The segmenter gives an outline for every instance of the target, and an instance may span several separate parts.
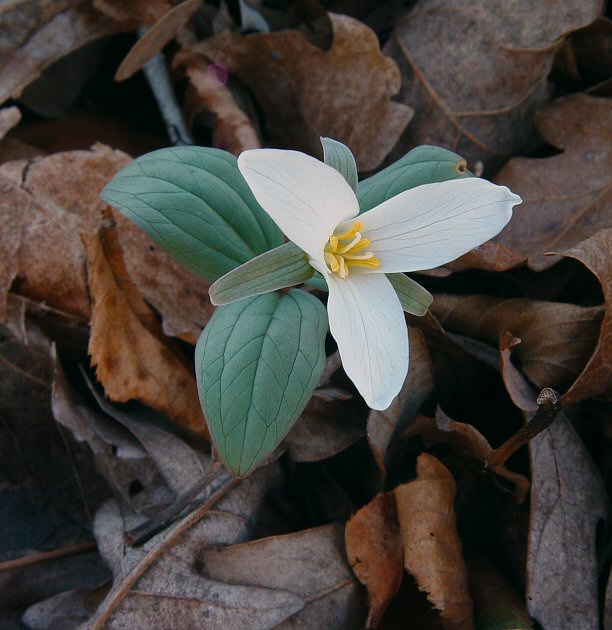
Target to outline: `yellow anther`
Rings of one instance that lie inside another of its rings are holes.
[[[361,231],[363,225],[361,221],[356,221],[353,225],[351,229],[343,233],[335,235],[336,240],[352,240],[357,232]]]
[[[349,266],[355,266],[376,269],[380,268],[380,262],[371,251],[365,251],[371,244],[370,240],[362,236],[361,232],[363,225],[361,221],[355,221],[351,229],[340,234],[332,235],[329,240],[324,249],[324,256],[325,262],[329,269],[344,279],[349,276]]]
[[[325,247],[325,252],[328,252],[332,254],[336,253],[336,251],[338,247],[338,238],[334,236],[331,236],[326,246]]]
[[[340,266],[338,262],[338,258],[331,253],[325,252],[324,254],[324,258],[327,265],[330,268],[332,272],[338,272]]]

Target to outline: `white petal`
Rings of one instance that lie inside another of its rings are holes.
[[[510,192],[508,188],[475,177],[423,185],[403,192],[361,215],[360,219],[363,223],[363,235],[371,240],[370,249],[381,262],[381,267],[376,271],[385,273],[431,269],[454,260],[499,233],[511,218],[513,206],[521,202],[521,198]]]
[[[326,279],[329,286],[328,311],[331,332],[337,342],[344,369],[370,407],[379,410],[386,409],[401,389],[408,371],[408,342],[407,327],[399,300],[388,279],[382,274],[351,274],[345,281],[334,274],[327,274]]]
[[[238,159],[238,166],[258,202],[276,223],[287,237],[316,260],[323,264],[323,248],[339,223],[357,215],[359,207],[357,199],[351,187],[337,171],[318,160],[301,152],[270,149],[256,149],[243,152]]]

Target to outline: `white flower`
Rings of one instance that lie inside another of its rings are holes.
[[[409,361],[407,328],[400,302],[385,273],[402,272],[430,269],[448,263],[498,234],[511,218],[512,208],[522,200],[508,189],[477,178],[467,178],[424,185],[405,191],[359,216],[358,201],[352,189],[338,172],[322,162],[300,152],[269,149],[254,149],[239,155],[238,166],[258,202],[290,240],[307,253],[311,265],[323,275],[329,287],[328,310],[330,329],[336,341],[345,370],[369,406],[374,409],[386,409],[400,390],[407,374]]]

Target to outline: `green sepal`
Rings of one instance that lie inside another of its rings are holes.
[[[360,182],[357,191],[361,213],[371,209],[389,199],[404,191],[420,185],[473,176],[467,169],[466,161],[456,154],[443,148],[425,145],[415,148],[386,168],[374,175]]]
[[[331,138],[321,137],[320,139],[323,146],[324,154],[324,162],[339,172],[355,192],[357,191],[358,181],[358,177],[355,159],[352,153],[348,147],[342,143]]]
[[[304,291],[293,289],[282,295],[275,292],[244,299],[218,308],[203,332],[196,347],[195,366],[200,399],[213,441],[228,469],[237,476],[245,476],[260,464],[279,444],[299,416],[308,401],[325,365],[324,344],[328,326],[326,310],[319,300]]]
[[[308,256],[291,241],[274,249],[259,255],[218,279],[209,289],[209,294],[212,304],[217,306],[227,304],[242,299],[301,284],[310,279],[314,274],[314,269],[308,262]]]
[[[385,275],[390,281],[398,296],[401,304],[404,311],[414,315],[421,316],[425,315],[429,307],[433,301],[433,297],[429,292],[416,282],[402,273],[389,273]]]
[[[162,149],[139,157],[117,173],[101,193],[102,199],[119,210],[138,225],[169,254],[193,272],[209,281],[213,281],[257,255],[282,244],[284,239],[280,230],[259,205],[237,167],[237,160],[232,154],[218,149],[189,146]]]
[[[306,284],[317,290],[328,292],[328,286],[326,281],[322,275],[318,271],[304,284]]]

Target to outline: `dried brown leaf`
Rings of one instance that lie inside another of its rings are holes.
[[[13,106],[1,109],[0,110],[0,140],[2,140],[7,133],[18,124],[21,119],[21,113],[17,107]]]
[[[101,12],[117,21],[132,20],[137,24],[141,25],[150,23],[155,21],[169,11],[179,0],[130,0],[126,2],[123,0],[93,0],[93,6]]]
[[[82,235],[88,261],[88,281],[93,304],[89,350],[98,380],[102,383],[108,396],[118,402],[137,399],[169,416],[177,423],[205,435],[207,431],[198,398],[195,379],[185,360],[169,339],[164,338],[155,314],[144,301],[126,271],[116,233],[113,229],[102,226],[98,236]]]
[[[524,373],[540,388],[549,387],[562,391],[568,388],[584,368],[592,355],[600,332],[603,313],[601,307],[582,307],[571,304],[545,302],[522,299],[504,299],[481,295],[467,297],[446,295],[437,295],[431,310],[446,328],[497,347],[500,333],[507,330],[521,339],[521,344],[516,347],[515,356],[520,359]]]
[[[287,535],[267,538],[218,550],[210,548],[200,556],[204,574],[222,583],[270,589],[274,592],[290,593],[302,601],[303,608],[294,614],[288,609],[282,623],[275,627],[279,630],[321,628],[331,628],[362,629],[364,617],[363,603],[359,586],[349,567],[344,553],[343,528],[339,525],[328,525]],[[255,628],[269,627],[262,624]],[[238,625],[229,624],[232,628]]]
[[[399,91],[401,80],[396,63],[381,54],[376,36],[365,24],[346,16],[332,15],[334,38],[331,49],[323,51],[311,44],[298,32],[289,30],[266,34],[241,35],[224,32],[193,48],[213,61],[224,65],[252,90],[265,115],[266,122],[274,142],[320,156],[322,152],[319,138],[326,135],[346,144],[354,152],[359,170],[371,170],[377,167],[392,148],[412,116],[411,108],[389,100]]]
[[[498,243],[490,241],[481,245],[454,261],[443,267],[455,272],[470,269],[480,269],[486,271],[498,272],[516,268],[525,264],[526,257]]]
[[[503,331],[500,335],[499,346],[501,362],[502,377],[506,388],[512,400],[517,407],[524,411],[533,411],[537,410],[536,394],[524,377],[511,361],[512,352],[512,348],[520,344],[521,340],[515,337],[507,331]]]
[[[213,145],[237,155],[243,151],[261,146],[257,133],[250,119],[238,105],[232,93],[223,80],[217,73],[217,69],[202,56],[191,52],[185,48],[175,56],[174,65],[184,67],[195,92],[190,109],[192,118],[203,111],[213,115]]]
[[[532,475],[530,520],[527,565],[527,600],[529,613],[545,628],[580,628],[596,630],[599,626],[597,535],[598,525],[607,519],[609,504],[604,484],[590,456],[566,415],[562,411],[548,429],[536,436],[529,444]],[[506,336],[500,342],[504,364],[503,377],[509,392],[518,391],[516,403],[525,407],[529,416],[534,404],[529,402],[529,385],[519,371],[509,362],[508,347],[511,340]]]
[[[376,628],[380,621],[389,603],[400,587],[403,576],[403,553],[398,521],[395,499],[392,494],[379,494],[353,516],[346,524],[345,535],[347,555],[350,564],[359,581],[367,587],[370,611],[366,623],[366,628]]]
[[[73,630],[88,619],[95,610],[99,589],[76,588],[62,592],[29,607],[25,612],[22,620],[25,625],[32,630]]]
[[[123,411],[108,401],[87,378],[87,384],[101,410],[128,430],[138,441],[150,456],[166,484],[177,496],[189,492],[194,486],[202,484],[205,476],[205,469],[209,466],[210,460],[209,456],[194,449],[183,440],[172,432],[173,426],[165,426],[151,409],[147,408],[139,412],[133,411],[131,413]]]
[[[284,440],[283,444],[287,452],[295,462],[306,462],[322,460],[332,456],[351,446],[365,434],[365,428],[362,415],[352,402],[339,400],[328,401],[313,397],[310,401],[301,415]]]
[[[547,79],[559,41],[564,35],[593,21],[601,11],[601,0],[570,0],[552,9],[548,2],[524,6],[519,2],[491,2],[487,0],[421,0],[399,23],[396,32],[384,50],[400,63],[403,79],[400,101],[414,107],[416,115],[397,148],[399,155],[418,144],[442,145],[462,155],[473,165],[478,161],[495,164],[532,140],[534,111],[549,99]]]
[[[558,261],[559,257],[543,255],[548,252],[560,252],[595,234],[598,230],[612,227],[612,177],[609,165],[612,160],[612,144],[609,140],[612,129],[612,102],[608,99],[598,98],[582,94],[575,94],[556,101],[549,105],[536,116],[536,126],[541,136],[550,144],[563,150],[562,154],[546,158],[512,158],[496,176],[496,183],[506,185],[523,198],[523,203],[515,208],[511,222],[495,240],[527,258],[529,266],[536,271],[547,269]]]
[[[19,278],[13,290],[32,299],[84,319],[89,319],[90,309],[85,271],[85,254],[78,232],[95,233],[103,205],[99,198],[100,191],[118,170],[130,162],[128,155],[97,144],[92,150],[60,153],[31,161],[8,162],[0,166],[0,293],[0,317],[5,307],[6,295],[14,279]],[[118,213],[114,213],[128,271],[143,297],[162,315],[165,333],[171,335],[182,335],[193,342],[213,312],[207,295],[208,284],[189,273],[160,249],[134,224]]]
[[[59,59],[93,41],[134,27],[134,23],[118,22],[109,18],[98,11],[88,2],[77,0],[17,0],[13,2],[0,3],[0,22],[7,27],[0,30],[0,104],[10,98],[15,98],[47,68]]]
[[[421,437],[427,449],[436,444],[449,444],[457,454],[469,460],[475,460],[483,471],[488,467],[496,474],[510,482],[515,487],[514,496],[520,504],[525,498],[529,489],[529,482],[525,477],[506,468],[505,463],[499,464],[494,457],[494,451],[487,440],[473,425],[454,421],[438,408],[435,419],[424,416],[419,416],[405,428],[401,436],[408,438],[415,436]]]
[[[368,416],[367,427],[368,442],[381,471],[385,473],[385,458],[389,445],[399,429],[407,422],[413,419],[421,406],[432,392],[434,384],[433,377],[433,369],[422,331],[414,327],[410,327],[409,341],[410,347],[410,366],[407,378],[398,395],[393,401],[388,409],[381,411],[371,410]]]
[[[612,386],[612,229],[607,229],[599,232],[571,249],[561,252],[565,256],[578,260],[596,275],[601,285],[605,300],[605,314],[602,323],[598,341],[592,356],[582,372],[563,398],[563,403],[572,404],[593,397],[610,397]]]
[[[278,469],[275,464],[259,469],[245,480],[233,480],[207,503],[197,508],[171,528],[156,536],[142,547],[132,548],[124,546],[124,531],[135,524],[134,515],[120,509],[117,504],[107,502],[95,516],[94,531],[100,552],[113,571],[113,587],[87,626],[90,630],[137,628],[197,628],[206,620],[206,629],[248,628],[253,619],[262,619],[262,627],[272,627],[294,608],[301,606],[301,601],[294,594],[263,588],[219,583],[202,572],[200,558],[204,547],[233,544],[250,538],[263,498],[273,484],[278,482]]]
[[[122,81],[129,78],[143,67],[149,60],[163,49],[177,34],[190,18],[202,5],[202,0],[184,0],[163,14],[140,38],[128,53],[117,70],[115,76],[115,81]],[[151,5],[150,0],[145,3]]]
[[[598,566],[596,543],[598,525],[607,518],[609,507],[606,491],[601,478],[590,456],[566,417],[562,412],[548,430],[536,437],[530,444],[532,475],[531,508],[527,572],[527,601],[530,614],[546,628],[580,628],[595,630],[599,629]]]
[[[495,566],[483,557],[468,553],[466,558],[470,579],[470,591],[474,599],[475,615],[475,627],[484,630],[491,628],[498,628],[502,630],[533,630],[533,624],[526,610],[524,599],[495,567]]]
[[[470,630],[473,626],[472,602],[469,594],[467,570],[462,556],[461,545],[456,528],[456,519],[454,509],[455,483],[450,473],[435,457],[425,453],[417,459],[417,479],[394,488],[403,546],[405,567],[415,578],[420,589],[428,593],[428,599],[441,613],[441,617],[445,630]]]
[[[153,510],[164,508],[173,500],[173,494],[160,476],[158,468],[140,443],[124,429],[86,403],[71,386],[62,369],[59,361],[55,358],[54,378],[51,402],[54,417],[60,424],[69,429],[76,440],[80,442],[86,442],[92,450],[97,468],[113,491],[136,510],[148,514]],[[135,494],[130,492],[133,483],[143,489]]]
[[[574,33],[571,38],[573,50],[579,75],[582,80],[592,83],[597,83],[607,80],[612,74],[612,48],[610,44],[612,36],[612,20],[601,14],[590,26]]]

